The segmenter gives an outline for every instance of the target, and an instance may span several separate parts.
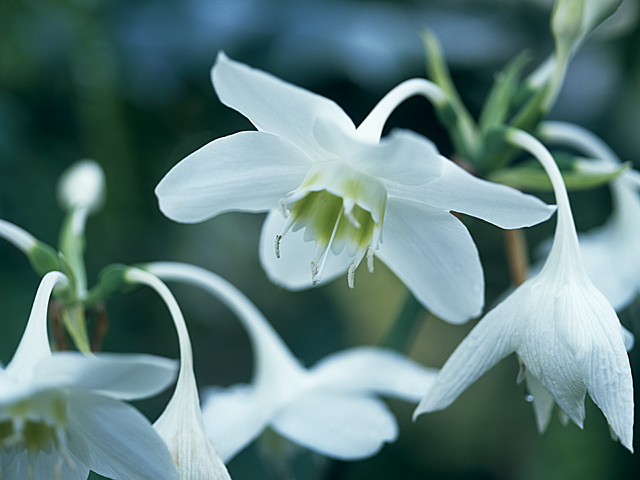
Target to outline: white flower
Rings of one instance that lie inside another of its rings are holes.
[[[634,169],[622,173],[610,183],[612,198],[613,212],[605,224],[584,234],[579,235],[580,247],[587,271],[594,284],[605,296],[616,310],[622,310],[632,302],[640,292],[640,248],[638,242],[640,231],[640,173]]]
[[[601,291],[616,310],[622,310],[632,302],[640,292],[640,250],[637,240],[640,234],[640,172],[633,170],[625,170],[610,183],[612,202],[612,213],[605,224],[585,233],[579,235],[580,248],[585,267],[594,285]],[[540,132],[545,141],[559,144],[577,149],[595,160],[580,162],[580,167],[584,170],[603,172],[615,171],[621,167],[622,163],[616,154],[599,138],[589,131],[576,125],[562,122],[544,122],[541,126]]]
[[[155,290],[164,300],[172,315],[179,338],[181,362],[179,376],[174,393],[163,413],[153,425],[156,430],[168,446],[177,469],[179,480],[231,480],[228,472],[203,424],[193,366],[192,348],[185,322],[177,302],[169,290],[156,276],[138,269],[127,270],[126,277],[129,282],[146,284]]]
[[[175,379],[175,363],[169,360],[147,355],[112,355],[88,356],[75,352],[51,352],[47,335],[47,306],[50,294],[56,283],[66,280],[60,272],[51,272],[44,277],[38,290],[25,332],[13,358],[6,368],[0,370],[0,477],[10,480],[85,480],[90,469],[108,478],[145,480],[158,479],[176,480],[177,475],[167,448],[146,418],[131,406],[121,401],[148,397],[166,388]]]
[[[541,222],[550,216],[554,208],[510,188],[477,179],[440,155],[430,141],[410,131],[397,130],[380,140],[385,120],[402,100],[420,93],[439,103],[446,102],[443,92],[426,80],[416,79],[406,81],[386,95],[357,129],[343,110],[332,101],[231,60],[220,53],[211,73],[220,101],[249,118],[259,131],[242,132],[215,140],[181,161],[165,176],[156,188],[161,210],[170,218],[182,222],[199,222],[227,211],[270,212],[262,230],[260,253],[263,266],[271,280],[290,289],[300,289],[347,272],[349,285],[353,286],[355,269],[366,255],[369,270],[373,271],[373,253],[388,265],[428,309],[445,320],[459,323],[481,312],[485,286],[478,254],[467,229],[449,211],[471,214],[505,228],[516,228]]]
[[[508,137],[511,142],[527,150],[540,160],[551,178],[558,204],[558,221],[553,245],[541,272],[521,285],[506,299],[483,318],[457,348],[444,365],[435,381],[421,401],[413,416],[441,409],[451,404],[460,393],[502,358],[513,352],[518,356],[522,369],[520,379],[524,378],[532,397],[539,430],[543,431],[547,426],[554,401],[581,428],[585,416],[584,399],[587,392],[605,415],[612,430],[624,446],[632,450],[634,410],[631,370],[625,348],[623,330],[613,308],[591,282],[582,264],[577,236],[564,184],[552,158],[540,143],[527,134],[515,131]]]
[[[203,413],[205,424],[213,437],[223,459],[227,461],[252,441],[267,427],[298,444],[327,456],[342,459],[358,459],[375,454],[385,442],[393,441],[397,435],[396,420],[378,396],[386,395],[416,402],[435,376],[435,370],[423,367],[396,352],[372,347],[354,348],[326,357],[308,371],[295,358],[265,318],[247,298],[227,282],[209,271],[190,265],[164,262],[148,264],[145,268],[165,280],[191,283],[209,291],[236,313],[246,330],[253,345],[255,369],[252,383],[225,388],[209,388],[203,397]]]

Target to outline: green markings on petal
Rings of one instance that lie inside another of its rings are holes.
[[[4,407],[0,411],[0,415],[5,418],[0,423],[0,445],[4,448],[16,445],[27,450],[34,455],[39,451],[51,452],[53,448],[63,453],[66,447],[63,431],[68,422],[66,398],[62,392],[44,392]]]
[[[313,165],[300,186],[280,202],[287,219],[281,232],[276,238],[276,257],[280,255],[280,241],[289,229],[296,231],[304,229],[304,241],[315,241],[316,248],[311,264],[312,282],[315,284],[321,281],[322,270],[329,254],[340,255],[346,247],[349,257],[354,258],[348,274],[349,287],[353,287],[353,277],[355,269],[367,253],[379,247],[381,232],[387,196],[386,188],[381,181],[348,167],[338,159]],[[368,259],[369,271],[373,270],[371,258]]]

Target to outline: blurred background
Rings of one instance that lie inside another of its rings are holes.
[[[46,243],[55,245],[63,214],[55,199],[56,181],[62,171],[77,159],[94,158],[106,172],[108,195],[104,210],[89,220],[86,258],[90,285],[106,264],[172,260],[194,263],[224,276],[250,297],[306,366],[343,347],[381,343],[406,298],[403,285],[378,261],[374,276],[358,268],[354,290],[348,290],[345,277],[306,292],[290,293],[267,282],[257,256],[262,215],[225,214],[199,225],[175,225],[160,213],[152,190],[165,173],[183,157],[215,138],[253,127],[239,114],[219,104],[208,74],[218,51],[337,101],[358,124],[384,94],[403,79],[426,74],[419,29],[430,28],[438,35],[462,98],[473,113],[478,113],[496,71],[523,48],[531,51],[533,68],[553,50],[549,22],[552,0],[423,0],[386,2],[343,0],[1,0],[0,5],[0,217],[21,226]],[[637,478],[640,461],[611,439],[605,419],[589,398],[584,432],[573,424],[563,427],[555,414],[546,433],[540,436],[522,386],[516,385],[517,362],[513,354],[493,368],[446,410],[410,420],[414,405],[390,401],[400,425],[400,438],[371,459],[348,463],[331,461],[303,451],[292,453],[291,471],[284,474],[257,441],[228,464],[233,480],[261,478],[334,479],[608,479]],[[620,13],[595,33],[574,60],[551,118],[576,122],[599,133],[625,161],[635,161],[640,149],[640,40],[637,0],[625,0]],[[229,385],[250,380],[252,361],[248,340],[238,321],[215,300],[189,288],[174,288],[193,338],[196,374],[200,385]],[[142,290],[107,302],[110,330],[102,347],[109,352],[148,352],[178,358],[177,340],[163,303],[150,291]],[[18,250],[0,241],[0,361],[7,364],[22,334],[39,280]],[[456,327],[424,315],[405,351],[422,364],[439,367],[475,323]],[[491,306],[509,285],[502,231],[481,221],[464,219],[478,244],[485,270],[487,306]],[[432,139],[445,155],[451,147],[425,99],[407,100],[391,117],[388,125],[413,129]],[[579,230],[602,224],[611,210],[607,188],[571,195]],[[623,324],[640,335],[640,302],[620,313]],[[136,404],[154,421],[169,397],[170,393]],[[553,221],[526,231],[531,248],[552,234]],[[640,358],[637,348],[629,354],[636,373]]]

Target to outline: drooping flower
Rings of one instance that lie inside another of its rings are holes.
[[[374,347],[353,348],[327,357],[308,370],[301,365],[257,308],[241,293],[227,282],[211,272],[195,266],[168,262],[148,264],[145,268],[165,280],[190,283],[209,291],[232,310],[238,317],[247,331],[254,350],[254,372],[252,382],[227,388],[210,388],[203,396],[203,413],[205,424],[213,437],[223,459],[227,461],[255,439],[267,426],[298,444],[327,456],[342,459],[357,459],[375,454],[385,442],[393,441],[397,435],[396,420],[378,396],[385,395],[416,402],[435,376],[435,370],[423,367],[396,352]]]
[[[349,286],[353,286],[355,269],[366,255],[368,270],[373,271],[373,253],[386,263],[428,309],[447,321],[461,322],[482,311],[484,284],[478,253],[468,231],[450,211],[472,215],[505,228],[520,228],[549,218],[554,208],[507,187],[480,180],[443,157],[427,139],[410,131],[398,130],[381,139],[381,132],[390,113],[409,96],[421,94],[440,104],[447,101],[442,90],[423,78],[405,81],[384,97],[357,129],[338,104],[219,54],[212,71],[213,83],[221,102],[248,117],[259,131],[242,132],[212,141],[180,162],[162,180],[156,189],[161,211],[172,220],[197,223],[227,211],[269,212],[261,237],[260,257],[263,266],[272,281],[291,289],[300,289],[347,272]]]
[[[193,368],[193,358],[191,344],[185,321],[177,302],[167,287],[155,276],[148,272],[137,269],[130,269],[125,275],[129,282],[145,284],[151,287],[162,297],[170,311],[178,334],[180,349],[180,370],[175,390],[173,395],[164,411],[154,424],[156,430],[168,446],[177,469],[179,480],[230,480],[229,474],[204,426]]]
[[[594,285],[601,291],[616,310],[622,310],[632,302],[640,292],[640,249],[638,243],[640,232],[640,173],[636,170],[625,170],[610,183],[612,202],[612,213],[605,224],[590,231],[579,235],[580,248],[585,267]],[[616,154],[600,139],[590,132],[579,126],[562,122],[546,122],[541,125],[540,134],[545,141],[556,143],[577,149],[593,159],[584,163],[583,168],[603,170],[618,170],[622,163]]]
[[[148,355],[118,355],[114,354],[86,355],[76,352],[51,352],[47,335],[47,305],[52,290],[57,283],[67,281],[60,272],[51,272],[44,277],[38,290],[24,335],[7,369],[0,369],[0,476],[4,479],[55,480],[85,480],[91,470],[109,478],[146,480],[157,479],[177,480],[177,475],[166,446],[145,417],[134,408],[122,401],[149,397],[166,388],[175,379],[175,362]]]
[[[446,408],[463,391],[486,371],[507,355],[515,351],[521,364],[521,379],[525,380],[532,397],[538,427],[541,432],[547,427],[554,401],[581,428],[585,416],[584,399],[587,392],[604,414],[612,430],[624,446],[632,450],[634,412],[632,376],[624,342],[623,330],[614,310],[605,298],[591,283],[582,263],[577,237],[566,190],[553,158],[539,142],[525,132],[513,131],[508,136],[510,142],[530,152],[541,161],[552,181],[558,205],[558,220],[552,248],[542,270],[517,288],[509,297],[488,313],[459,345],[442,368],[415,411],[414,415]]]

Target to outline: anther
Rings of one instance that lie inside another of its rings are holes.
[[[373,252],[372,248],[368,247],[366,255],[367,259],[367,267],[370,274],[374,274]]]
[[[354,279],[356,266],[355,264],[351,264],[348,270],[347,279],[349,288],[353,289],[354,287]]]
[[[280,258],[280,242],[282,238],[282,236],[278,234],[278,235],[275,236],[275,252],[276,258]]]
[[[318,269],[317,265],[315,261],[312,261],[311,264],[312,284],[315,285],[321,280],[317,278],[318,274]]]

